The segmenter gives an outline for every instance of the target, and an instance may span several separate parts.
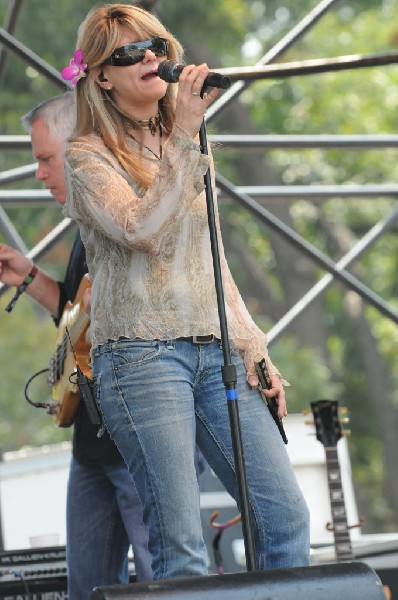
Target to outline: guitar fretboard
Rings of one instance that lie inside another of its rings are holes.
[[[341,478],[341,472],[338,458],[337,447],[325,447],[326,457],[326,462],[329,490],[331,509],[332,514],[333,528],[336,556],[337,562],[342,562],[355,560],[351,544],[346,512],[344,496]]]

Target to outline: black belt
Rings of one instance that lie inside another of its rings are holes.
[[[176,338],[176,340],[183,341],[188,341],[196,345],[209,344],[213,342],[216,339],[214,335],[208,335],[204,336],[198,336],[182,337]]]

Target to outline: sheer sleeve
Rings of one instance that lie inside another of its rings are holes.
[[[218,210],[216,210],[216,222],[218,233],[220,256],[223,280],[227,309],[227,317],[232,326],[234,343],[241,350],[247,373],[247,377],[256,374],[255,362],[265,357],[269,375],[280,375],[284,385],[289,385],[289,383],[283,379],[278,369],[271,360],[268,353],[268,341],[265,333],[256,325],[245,304],[230,271],[225,255],[222,240]],[[211,167],[213,179],[213,187],[215,177],[214,168]],[[217,206],[217,200],[215,195],[215,206]]]
[[[158,255],[163,242],[177,227],[195,199],[204,188],[204,175],[209,165],[209,157],[201,154],[199,146],[182,129],[175,125],[164,147],[163,157],[159,164],[159,169],[149,190],[144,191],[124,173],[115,158],[105,147],[100,139],[94,136],[89,136],[80,141],[70,143],[66,151],[65,170],[68,194],[64,210],[64,214],[78,221],[82,221],[100,230],[106,235],[119,243],[134,249]]]

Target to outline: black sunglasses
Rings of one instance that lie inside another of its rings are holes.
[[[154,37],[144,41],[134,42],[126,44],[114,50],[110,57],[103,63],[104,65],[121,66],[127,66],[136,64],[144,59],[146,50],[150,50],[157,56],[168,56],[169,50],[169,44],[166,39],[158,37]]]

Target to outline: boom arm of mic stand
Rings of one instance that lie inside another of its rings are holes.
[[[220,325],[221,337],[224,359],[224,363],[222,367],[222,379],[225,386],[231,430],[232,443],[233,447],[239,500],[243,533],[244,539],[247,571],[252,571],[256,570],[255,561],[255,549],[250,514],[247,484],[238,406],[237,379],[236,368],[231,362],[230,349],[221,272],[220,260],[212,188],[209,168],[204,177],[206,196],[209,228],[215,280],[215,284]],[[204,119],[199,132],[201,150],[202,154],[207,154],[207,135]]]

